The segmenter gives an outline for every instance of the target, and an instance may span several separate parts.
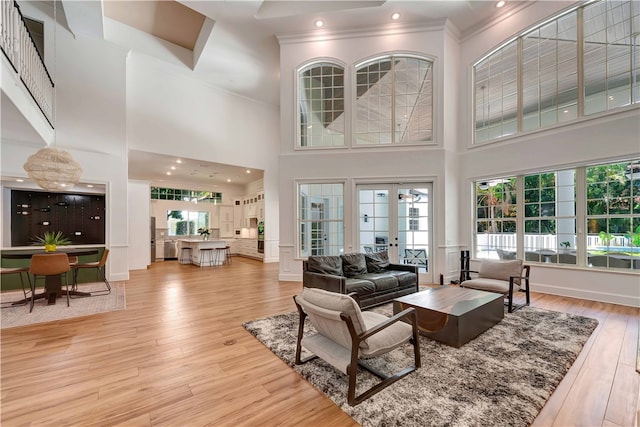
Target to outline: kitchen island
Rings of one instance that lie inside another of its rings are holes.
[[[221,265],[225,263],[226,255],[224,248],[227,246],[225,241],[221,240],[186,239],[179,239],[178,259],[181,264],[193,264],[201,267],[217,265]],[[182,250],[187,248],[191,250]]]

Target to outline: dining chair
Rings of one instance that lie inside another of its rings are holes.
[[[105,271],[105,267],[108,257],[109,253],[109,249],[105,248],[99,261],[94,262],[82,263],[77,263],[72,266],[73,272],[73,283],[74,289],[77,288],[77,282],[78,274],[79,270],[84,269],[97,269],[101,279],[103,280],[107,288],[106,291],[99,291],[99,293],[91,293],[92,296],[110,294],[111,290],[110,284],[106,277]]]
[[[17,274],[20,276],[20,280],[24,296],[24,300],[19,302],[20,303],[14,302],[10,305],[25,305],[29,301],[26,290],[23,273],[29,273],[29,267],[0,267],[0,275]],[[30,291],[30,286],[29,289]]]
[[[30,279],[31,297],[30,312],[32,312],[34,304],[36,283],[38,277],[41,276],[45,279],[45,288],[47,276],[64,275],[67,298],[67,306],[70,306],[69,295],[69,286],[66,273],[70,271],[70,266],[68,257],[66,253],[55,253],[53,254],[34,254],[31,258],[29,269],[29,273],[30,277],[33,276],[33,280]]]

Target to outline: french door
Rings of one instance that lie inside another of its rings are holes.
[[[429,257],[432,235],[431,215],[432,209],[431,199],[432,187],[431,183],[413,183],[409,184],[365,184],[357,185],[359,219],[358,224],[358,245],[361,252],[367,252],[388,251],[391,262],[419,265],[420,273],[430,273]]]

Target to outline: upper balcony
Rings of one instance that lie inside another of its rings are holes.
[[[54,84],[41,56],[29,31],[19,6],[16,1],[2,1],[0,7],[0,47],[2,51],[2,77],[0,85],[2,92],[2,118],[3,138],[20,140],[24,138],[25,132],[37,134],[46,144],[53,140],[54,119],[53,115],[54,107]]]

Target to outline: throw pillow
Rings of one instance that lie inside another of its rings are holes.
[[[387,251],[381,251],[374,253],[369,253],[365,254],[367,270],[370,273],[381,273],[387,270],[390,264]]]
[[[353,277],[368,273],[367,272],[367,267],[365,258],[363,253],[352,253],[350,254],[345,254],[341,255],[342,261],[342,267],[345,277]]]
[[[339,276],[343,276],[342,265],[342,259],[338,256],[309,256],[307,262],[307,267],[308,271],[317,273],[335,275]]]

